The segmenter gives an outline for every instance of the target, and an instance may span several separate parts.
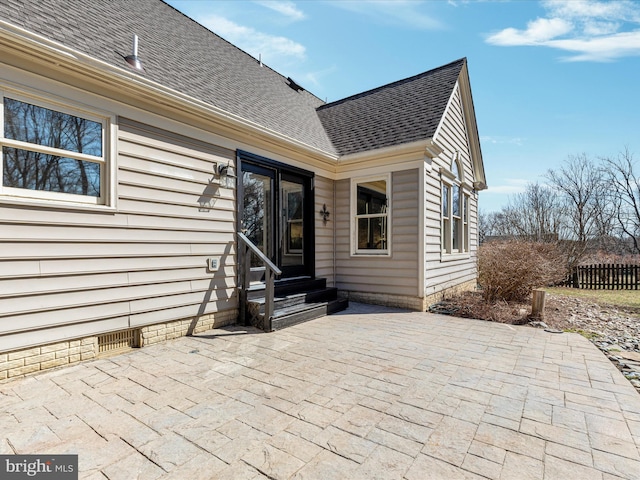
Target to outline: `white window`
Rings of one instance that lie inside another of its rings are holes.
[[[465,253],[469,251],[469,192],[466,191],[463,179],[463,172],[459,160],[459,155],[456,153],[451,163],[450,170],[441,170],[442,188],[441,204],[442,208],[441,213],[442,217],[441,230],[441,245],[443,254],[461,253]]]
[[[389,214],[390,200],[390,175],[371,177],[352,180],[351,197],[352,227],[352,254],[377,255],[390,253],[390,241],[389,232],[390,218]]]
[[[108,158],[110,117],[102,117],[74,109],[52,104],[16,93],[0,91],[0,156],[2,167],[0,174],[0,193],[3,198],[29,198],[88,204],[107,204],[109,184]]]

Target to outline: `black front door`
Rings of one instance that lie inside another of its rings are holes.
[[[239,154],[241,166],[241,181],[240,228],[255,245],[283,271],[281,278],[288,278],[300,276],[313,276],[314,249],[312,173],[304,171],[248,154]],[[254,256],[252,267],[258,273],[262,267]]]

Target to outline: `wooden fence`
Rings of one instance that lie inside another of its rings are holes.
[[[575,288],[590,289],[629,290],[636,290],[640,289],[640,265],[618,264],[598,264],[594,265],[579,266],[574,268],[569,285]]]

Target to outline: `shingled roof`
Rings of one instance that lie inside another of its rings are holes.
[[[440,121],[458,75],[465,60],[459,60],[443,67],[326,105],[323,101],[306,91],[292,88],[290,80],[260,63],[253,57],[160,0],[3,0],[0,4],[0,19],[41,35],[118,68],[128,69],[122,57],[130,53],[133,33],[140,37],[139,54],[145,69],[143,77],[231,113],[263,127],[334,156],[369,150],[431,137]]]
[[[433,137],[443,115],[452,92],[466,59],[461,59],[447,65],[335,102],[319,107],[318,114],[333,143],[340,155],[345,155],[412,142]]]

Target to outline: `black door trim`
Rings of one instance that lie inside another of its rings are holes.
[[[242,199],[244,195],[242,178],[243,164],[247,164],[258,167],[276,171],[275,178],[274,219],[276,223],[274,227],[275,232],[274,237],[279,240],[280,224],[280,184],[282,177],[293,176],[304,180],[305,196],[309,200],[304,203],[304,237],[305,241],[304,256],[304,268],[290,269],[280,264],[281,253],[279,249],[280,241],[275,242],[276,248],[276,263],[283,271],[282,278],[300,276],[308,276],[315,279],[315,222],[314,211],[315,207],[314,188],[314,173],[306,170],[242,150],[237,150],[237,164],[236,168],[237,174],[237,231],[240,231],[242,218]]]

